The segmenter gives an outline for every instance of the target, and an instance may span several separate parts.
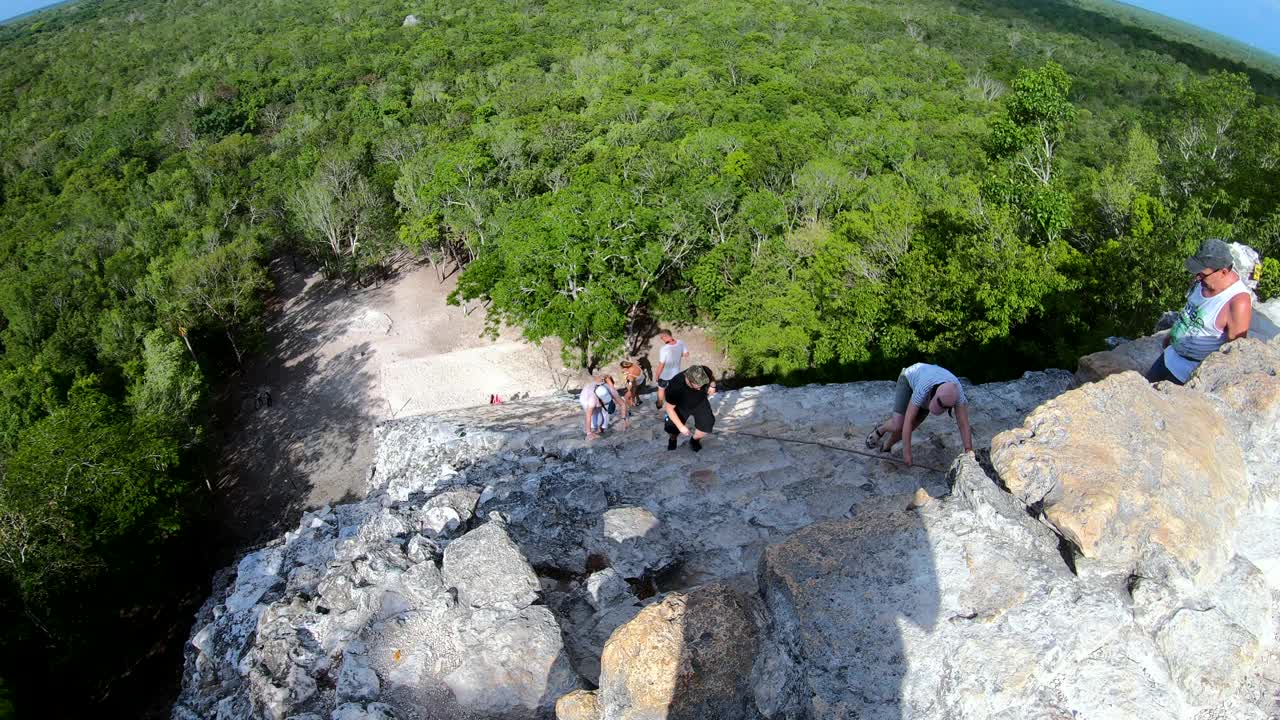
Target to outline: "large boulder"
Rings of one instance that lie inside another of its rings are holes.
[[[1075,376],[1077,384],[1084,384],[1097,381],[1109,376],[1128,371],[1135,371],[1141,374],[1145,373],[1163,350],[1163,339],[1167,333],[1160,333],[1120,344],[1115,348],[1086,355],[1079,359]]]
[[[1269,343],[1251,338],[1245,338],[1225,345],[1218,351],[1209,355],[1199,366],[1188,381],[1187,386],[1216,396],[1225,401],[1231,410],[1246,416],[1250,424],[1274,422],[1280,411],[1280,341]]]
[[[1210,400],[1198,392],[1165,384],[1157,389],[1131,371],[1068,392],[1042,405],[1027,418],[1023,427],[1002,433],[993,440],[991,459],[1007,489],[1034,513],[1042,516],[1098,570],[1160,578],[1185,578],[1198,584],[1217,580],[1231,556],[1230,541],[1249,495],[1241,448]]]
[[[521,550],[509,536],[503,523],[494,520],[468,533],[450,544],[445,551],[442,576],[446,584],[457,589],[460,602],[476,607],[503,605],[516,609],[528,606],[537,598],[540,588],[537,577]]]
[[[1271,341],[1280,336],[1280,297],[1270,299],[1264,303],[1254,302],[1253,311],[1248,337],[1264,341]]]
[[[669,540],[663,523],[649,510],[639,507],[621,507],[607,510],[603,516],[603,548],[611,566],[624,578],[642,578],[662,571],[676,562],[677,550]]]
[[[1128,599],[1116,583],[1074,577],[1042,530],[1009,512],[998,488],[972,459],[961,459],[952,480],[965,491],[921,504],[907,495],[862,506],[855,518],[820,522],[767,549],[760,570],[769,633],[753,675],[756,709],[764,718],[859,718],[863,720],[1015,720],[1019,718],[1188,718],[1165,673],[1157,645],[1135,625]]]
[[[1276,499],[1280,499],[1280,480],[1275,472],[1264,471],[1280,462],[1280,443],[1275,441],[1280,429],[1280,340],[1266,343],[1249,337],[1228,344],[1205,359],[1188,381],[1187,387],[1207,393],[1223,403],[1225,416],[1244,449],[1249,467],[1264,470],[1251,474],[1259,489]]]
[[[536,472],[524,478],[519,486],[483,503],[483,511],[501,513],[513,539],[519,543],[527,559],[535,568],[570,574],[580,574],[586,571],[589,559],[599,541],[602,516],[609,504],[603,485],[589,473],[573,468]]]
[[[523,609],[517,616],[496,624],[479,628],[472,645],[462,664],[445,678],[459,704],[471,711],[487,717],[527,717],[533,714],[548,716],[553,712],[557,698],[579,687],[579,680],[563,650],[560,629],[553,614],[546,607],[534,606]]]
[[[661,602],[643,609],[634,619],[617,629],[606,644],[601,661],[600,688],[598,698],[604,720],[629,720],[715,718],[726,720],[749,717],[749,678],[759,642],[748,597],[722,583],[701,586],[687,593],[669,593]]]

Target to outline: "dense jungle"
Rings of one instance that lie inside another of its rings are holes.
[[[0,716],[162,713],[178,676],[176,653],[212,571],[205,535],[209,435],[218,389],[262,346],[269,259],[292,254],[321,265],[332,284],[375,284],[406,258],[460,273],[454,301],[483,303],[492,327],[518,326],[530,340],[560,338],[569,361],[589,366],[615,361],[659,325],[706,327],[745,380],[793,383],[890,377],[910,361],[933,360],[977,381],[1013,377],[1028,369],[1069,366],[1109,336],[1143,334],[1187,289],[1183,260],[1208,235],[1244,241],[1266,257],[1260,296],[1280,295],[1280,78],[1215,46],[1166,36],[1081,5],[1040,0],[695,0],[691,2],[318,0],[83,0],[0,26],[0,679]]]

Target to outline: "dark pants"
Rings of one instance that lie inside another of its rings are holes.
[[[1163,351],[1146,373],[1146,378],[1149,382],[1154,383],[1164,381],[1168,381],[1178,385],[1183,385],[1184,383],[1171,373],[1165,364]]]
[[[682,423],[686,423],[691,416],[694,421],[694,427],[704,433],[711,433],[715,422],[715,418],[709,403],[704,401],[690,410],[685,410],[677,407],[676,412]],[[665,418],[664,429],[669,435],[679,435],[679,430],[669,417]]]

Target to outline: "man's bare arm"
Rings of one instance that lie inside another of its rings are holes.
[[[673,403],[667,402],[664,407],[665,411],[672,422],[683,435],[689,435],[689,430],[685,424],[680,419]]]
[[[960,432],[964,449],[967,452],[972,452],[973,448],[972,443],[970,426],[967,405],[962,404],[957,406],[955,410],[956,419]]]
[[[1231,299],[1226,309],[1228,315],[1224,329],[1226,333],[1228,342],[1236,340],[1246,336],[1251,325],[1252,301],[1248,293],[1241,293]]]

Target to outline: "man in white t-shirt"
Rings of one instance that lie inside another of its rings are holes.
[[[660,411],[664,406],[665,402],[665,389],[669,381],[681,372],[683,360],[689,357],[689,353],[685,343],[674,338],[669,330],[661,329],[658,336],[660,342],[659,357],[659,362],[655,372],[657,376],[658,394],[656,406]]]

